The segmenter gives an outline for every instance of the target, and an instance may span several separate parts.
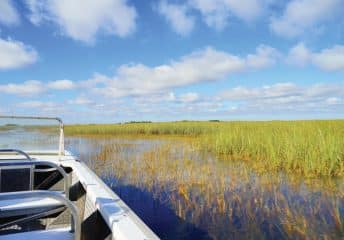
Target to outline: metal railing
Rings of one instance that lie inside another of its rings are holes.
[[[64,180],[64,191],[67,199],[69,199],[69,191],[71,183],[70,184],[70,179],[64,169],[60,166],[52,162],[48,161],[28,161],[14,160],[16,161],[6,162],[0,161],[0,170],[2,167],[6,167],[11,166],[11,167],[20,166],[38,166],[36,165],[44,166],[48,166],[53,168],[57,170],[62,176]],[[33,189],[33,178],[34,170],[35,169],[31,168],[32,169],[30,173],[30,185],[32,191]]]
[[[0,115],[0,119],[19,119],[44,120],[54,120],[58,122],[59,124],[60,135],[59,136],[59,146],[58,150],[59,158],[60,160],[63,155],[64,157],[65,152],[64,139],[64,125],[62,119],[57,117],[43,117],[25,116],[16,116],[4,115]]]
[[[0,149],[0,153],[17,153],[17,154],[25,156],[26,159],[30,161],[32,161],[32,158],[25,152],[21,150],[17,149]]]
[[[0,196],[1,200],[8,200],[23,199],[38,198],[36,197],[43,198],[48,198],[53,199],[60,202],[67,207],[70,211],[72,216],[71,227],[72,232],[74,232],[74,239],[76,240],[80,240],[81,238],[81,221],[80,216],[76,207],[73,203],[61,194],[56,192],[49,191],[43,190],[38,190],[34,191],[24,191],[5,193],[0,193]]]

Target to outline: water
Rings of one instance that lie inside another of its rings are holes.
[[[197,148],[192,142],[179,139],[150,138],[146,139],[124,138],[68,138],[67,146],[84,160],[162,239],[320,239],[341,239],[344,235],[344,185],[342,179],[315,179],[307,180],[289,177],[282,174],[271,174],[259,175],[250,170],[248,165],[238,162],[232,163],[219,159]]]
[[[128,204],[147,225],[163,239],[344,239],[344,186],[343,179],[305,179],[277,174],[256,174],[246,163],[225,161],[199,149],[193,141],[177,138],[117,138],[101,137],[87,138],[71,137],[66,139],[66,148],[74,153],[92,169]],[[0,132],[0,147],[12,145],[26,145],[26,148],[52,148],[56,141],[48,132],[29,131],[31,140],[21,140],[24,133],[24,128],[14,132]],[[16,136],[17,142],[8,141],[8,133]]]
[[[43,134],[39,129],[32,127],[31,128],[18,126],[11,128],[7,130],[2,130],[0,124],[0,148],[6,148],[26,150],[33,150],[37,149],[44,150],[57,150],[59,142],[59,135],[58,128],[47,131]]]

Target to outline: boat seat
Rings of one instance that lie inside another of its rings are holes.
[[[62,207],[64,206],[64,204],[57,200],[47,197],[37,197],[37,196],[29,198],[21,199],[20,198],[14,199],[9,199],[1,200],[1,193],[0,195],[0,218],[7,217],[14,217],[18,216],[34,214]]]
[[[10,234],[6,235],[0,235],[0,240],[26,240],[30,239],[39,240],[73,240],[75,235],[71,232],[70,228],[62,228],[60,229],[42,230],[38,231],[34,231],[19,233]]]

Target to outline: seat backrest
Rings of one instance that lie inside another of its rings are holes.
[[[7,192],[24,191],[33,190],[33,171],[31,166],[24,165],[22,166],[17,166],[14,168],[10,166],[0,166],[0,192]]]
[[[23,165],[12,166],[8,165],[8,166],[4,165],[0,166],[0,192],[7,192],[24,191],[33,190],[33,174],[34,167],[29,165],[25,164]],[[0,149],[0,154],[13,154],[11,156],[19,155],[24,157],[28,161],[32,161],[31,157],[25,152],[17,149]],[[7,158],[1,158],[1,161],[19,161],[15,158],[10,160],[11,157]]]

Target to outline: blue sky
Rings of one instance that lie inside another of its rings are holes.
[[[283,1],[261,0],[187,0],[183,1],[161,0],[154,1],[98,0],[0,0],[0,114],[8,114],[62,116],[67,122],[118,122],[134,120],[168,121],[189,119],[200,120],[216,119],[227,120],[311,119],[344,118],[344,0],[299,0]]]

